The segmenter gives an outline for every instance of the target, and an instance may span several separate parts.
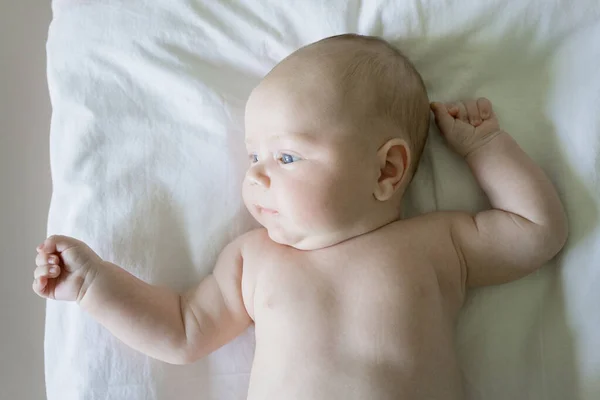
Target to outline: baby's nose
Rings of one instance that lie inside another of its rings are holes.
[[[256,166],[252,166],[248,172],[248,178],[251,184],[261,186],[267,188],[270,186],[270,179],[268,175],[262,166],[254,165]]]

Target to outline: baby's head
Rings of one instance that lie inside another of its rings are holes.
[[[243,193],[245,203],[252,215],[267,229],[272,240],[301,249],[316,249],[329,246],[376,229],[399,218],[402,195],[413,177],[426,140],[429,123],[429,102],[422,79],[409,60],[382,39],[353,35],[341,35],[325,39],[302,48],[293,53],[276,66],[253,91],[246,106],[246,140],[251,162],[244,184]]]

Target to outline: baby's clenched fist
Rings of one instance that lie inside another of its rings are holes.
[[[491,102],[485,98],[479,98],[476,100],[470,100],[447,103],[435,102],[431,103],[431,108],[434,114],[436,123],[441,133],[446,139],[449,146],[461,156],[466,157],[473,152],[491,140],[501,132],[497,118],[493,111]]]
[[[71,237],[55,235],[48,238],[36,248],[37,254],[35,261],[37,266],[34,272],[34,281],[32,287],[35,293],[42,297],[58,300],[75,301],[80,301],[91,283],[98,269],[103,261],[91,248],[84,243]]]

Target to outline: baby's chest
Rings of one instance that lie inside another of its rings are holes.
[[[372,259],[368,261],[358,259],[352,260],[340,258],[334,263],[327,259],[319,260],[313,257],[265,260],[265,265],[257,279],[254,301],[255,318],[258,325],[262,319],[276,319],[280,322],[291,322],[310,321],[325,326],[334,321],[354,323],[360,320],[366,323],[401,318],[411,318],[415,313],[439,303],[439,289],[435,274],[425,268],[399,262],[385,262]]]

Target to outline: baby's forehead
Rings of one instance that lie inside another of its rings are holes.
[[[253,93],[246,106],[245,121],[246,140],[251,141],[260,138],[270,137],[274,140],[281,140],[311,142],[316,142],[326,134],[330,135],[342,129],[340,122],[342,114],[339,107],[326,96],[312,96],[310,91],[292,93],[286,87],[263,91],[260,87]]]
[[[288,81],[270,82],[260,85],[253,91],[246,106],[245,121],[246,143],[251,144],[255,142],[272,142],[302,144],[312,145],[330,143],[336,139],[350,134],[357,125],[354,119],[354,113],[345,108],[340,100],[335,88],[331,85],[327,88],[315,81],[297,86]]]
[[[381,88],[380,80],[376,71],[370,71],[368,66],[357,67],[361,60],[361,55],[347,49],[338,49],[334,51],[306,51],[307,54],[294,55],[277,65],[260,83],[253,91],[248,101],[247,111],[254,112],[258,108],[280,109],[285,108],[293,109],[298,114],[303,113],[337,115],[342,111],[346,114],[353,114],[351,108],[358,105],[363,107],[369,105],[356,100],[374,97]]]
[[[399,106],[414,97],[415,76],[411,75],[404,56],[384,41],[377,39],[325,40],[302,48],[282,61],[269,73],[252,93],[247,104],[246,113],[246,128],[268,125],[281,126],[290,123],[318,131],[324,126],[331,126],[343,124],[361,126],[372,124],[368,130],[373,131],[373,124],[383,120],[389,123],[389,116],[397,113]]]
[[[343,96],[337,84],[323,75],[317,70],[288,74],[279,73],[267,76],[252,92],[246,104],[246,124],[272,125],[281,127],[285,126],[287,131],[296,132],[304,132],[316,130],[320,126],[324,126],[340,116],[343,106],[342,102]]]

